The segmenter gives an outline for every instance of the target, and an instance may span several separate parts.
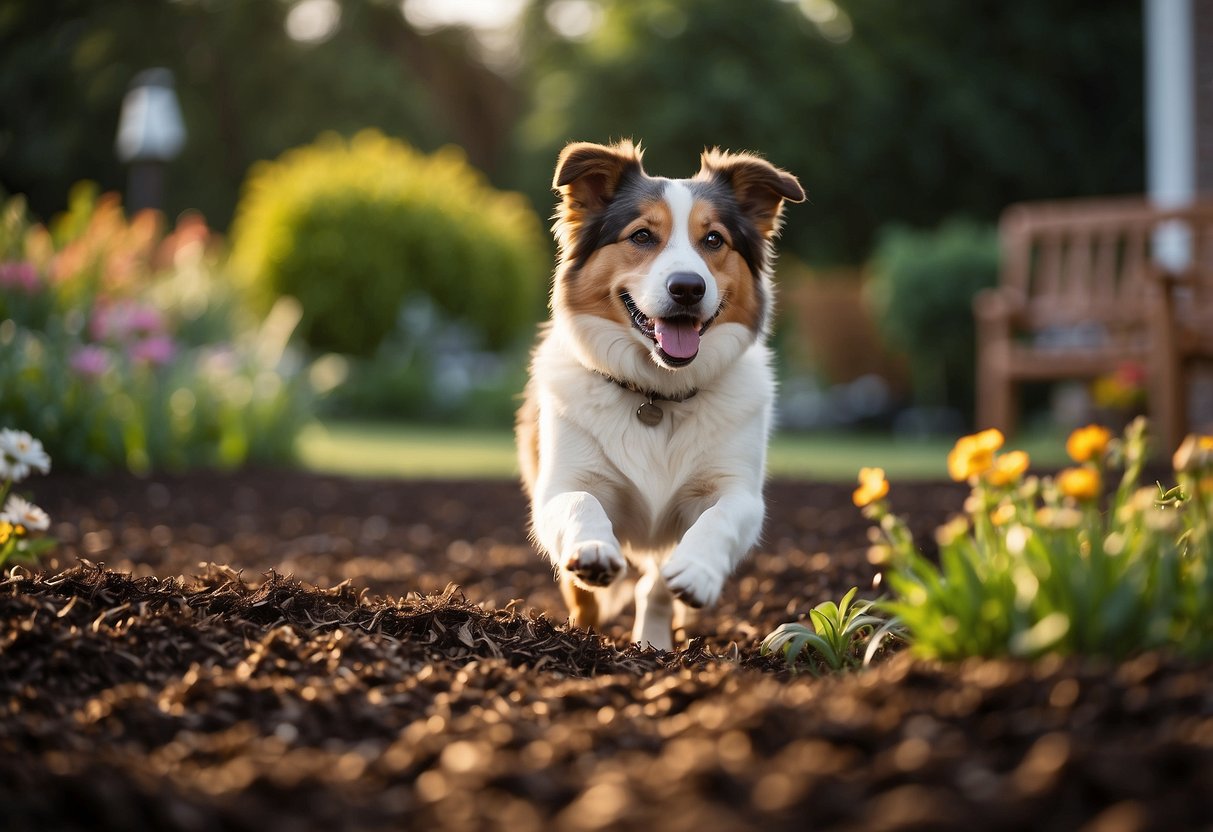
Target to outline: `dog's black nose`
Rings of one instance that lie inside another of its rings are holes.
[[[693,272],[676,272],[670,276],[667,282],[667,289],[671,297],[679,304],[685,306],[691,306],[702,300],[706,290],[705,280],[699,275]]]

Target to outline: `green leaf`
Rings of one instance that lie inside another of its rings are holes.
[[[893,617],[884,623],[870,638],[863,658],[863,665],[868,666],[886,639],[895,638],[906,638],[907,634],[902,620],[898,617]]]
[[[812,632],[799,622],[783,624],[765,638],[760,648],[762,654],[766,654],[785,650],[788,644],[795,636]]]
[[[1064,638],[1070,629],[1070,618],[1063,612],[1053,612],[1042,618],[1027,630],[1016,634],[1012,637],[1009,646],[1011,653],[1016,656],[1031,657],[1045,653]]]
[[[822,611],[821,607],[810,610],[811,619],[814,625],[815,632],[824,638],[837,642],[839,635],[836,621],[836,617]],[[835,605],[830,604],[831,608]],[[836,606],[833,611],[836,612]]]
[[[796,654],[798,655],[806,643],[816,648],[822,655],[830,667],[835,670],[840,669],[843,663],[843,655],[838,652],[833,645],[817,634],[804,634],[796,640],[798,648]]]

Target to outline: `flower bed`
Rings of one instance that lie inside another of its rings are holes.
[[[262,322],[251,320],[224,274],[220,244],[198,215],[184,215],[169,233],[157,213],[143,212],[128,220],[114,194],[100,196],[85,185],[73,193],[71,209],[48,227],[30,221],[18,196],[0,207],[0,411],[0,423],[38,435],[60,467],[95,471],[119,467],[139,471],[207,466],[232,467],[250,460],[281,461],[292,455],[294,435],[310,414],[310,390],[305,363],[287,345],[299,312],[284,302]]]

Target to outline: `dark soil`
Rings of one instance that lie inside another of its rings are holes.
[[[9,830],[107,829],[269,830],[812,829],[1213,829],[1213,667],[1150,655],[1121,664],[1087,661],[924,663],[901,653],[864,672],[823,679],[788,674],[781,662],[758,654],[766,632],[855,586],[872,597],[866,522],[849,502],[849,487],[772,483],[766,542],[728,586],[720,605],[688,624],[689,646],[670,654],[629,648],[622,623],[602,637],[567,627],[551,570],[526,542],[523,498],[513,483],[414,483],[353,481],[290,471],[150,479],[53,477],[34,484],[63,544],[43,574],[18,570],[0,589],[0,827]],[[910,517],[922,543],[964,498],[951,484],[896,486],[893,507]]]

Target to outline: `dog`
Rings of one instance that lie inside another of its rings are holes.
[[[559,156],[552,185],[560,198],[552,229],[560,250],[551,293],[551,318],[541,330],[515,427],[522,481],[531,504],[531,534],[536,545],[553,561],[573,625],[598,628],[608,616],[608,606],[629,569],[636,570],[633,642],[672,650],[675,614],[716,603],[727,578],[758,541],[765,514],[763,491],[775,385],[767,339],[772,318],[774,241],[780,231],[784,202],[803,202],[805,193],[795,177],[753,154],[704,150],[699,172],[689,180],[654,177],[644,172],[641,147],[627,140],[610,146],[581,142],[568,145]]]

